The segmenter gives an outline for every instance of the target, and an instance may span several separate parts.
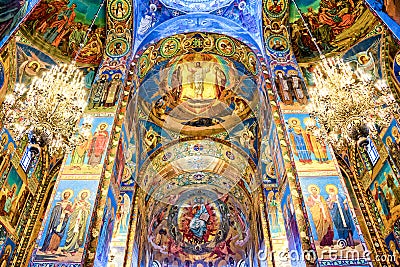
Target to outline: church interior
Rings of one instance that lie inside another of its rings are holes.
[[[162,267],[365,266],[400,266],[400,2],[396,0],[52,0],[0,0],[0,267]]]

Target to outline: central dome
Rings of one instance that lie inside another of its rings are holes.
[[[225,6],[227,6],[233,2],[233,0],[177,0],[161,0],[162,3],[168,7],[187,13],[194,12],[211,12],[216,10]]]

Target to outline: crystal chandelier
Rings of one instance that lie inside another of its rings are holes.
[[[307,108],[311,117],[315,119],[314,122],[310,120],[307,126],[314,129],[315,135],[324,141],[340,148],[345,143],[351,141],[357,141],[359,145],[364,145],[369,132],[376,132],[376,125],[383,127],[389,125],[391,118],[391,114],[396,114],[398,111],[398,105],[389,88],[385,82],[381,80],[375,82],[372,76],[366,73],[354,70],[340,58],[335,57],[327,59],[323,58],[314,72],[315,76],[315,87],[309,88],[310,102]],[[321,127],[316,126],[315,120],[317,120]]]
[[[6,95],[1,111],[3,125],[9,130],[13,132],[13,136],[18,140],[28,133],[33,134],[38,141],[43,145],[47,145],[50,153],[53,154],[61,149],[65,152],[73,148],[87,138],[89,129],[89,124],[84,122],[83,129],[78,132],[78,122],[86,106],[86,93],[84,87],[84,78],[81,71],[73,63],[54,66],[48,71],[44,72],[41,78],[36,77],[28,88],[20,84],[16,85],[12,94]]]
[[[317,49],[321,60],[314,71],[315,87],[309,87],[310,101],[306,109],[310,114],[311,119],[306,122],[308,128],[313,130],[315,136],[326,143],[330,143],[335,147],[339,148],[350,142],[356,142],[361,146],[368,144],[367,138],[369,133],[376,134],[376,126],[383,127],[389,124],[393,114],[397,114],[399,110],[398,105],[388,85],[382,80],[375,81],[373,76],[358,69],[353,69],[349,64],[344,62],[342,58],[337,57],[325,58],[317,43],[309,27],[295,1],[293,1],[313,42]],[[316,126],[318,121],[320,127]]]

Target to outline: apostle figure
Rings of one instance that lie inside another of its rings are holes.
[[[62,9],[58,15],[57,20],[57,21],[53,22],[47,30],[43,37],[49,43],[57,47],[60,43],[63,37],[69,29],[70,25],[72,25],[74,21],[76,15],[74,11],[77,5],[74,2],[69,9],[63,10]]]
[[[306,126],[305,133],[306,143],[308,143],[311,151],[314,155],[317,161],[320,163],[328,162],[328,157],[326,145],[322,142],[316,138],[312,129],[313,128],[308,125],[314,125],[315,127],[316,123],[315,120],[311,118],[306,118],[305,120],[304,118],[304,123]]]
[[[289,83],[291,90],[294,94],[296,99],[299,103],[304,105],[307,104],[307,98],[304,92],[305,87],[304,83],[302,79],[296,75],[292,75],[288,78],[290,79],[290,83]]]
[[[294,146],[294,154],[298,157],[300,162],[305,163],[312,163],[311,154],[310,155],[309,144],[306,142],[308,141],[305,137],[305,132],[300,123],[300,120],[297,118],[290,118],[288,121],[289,126],[288,130],[290,138],[291,141]]]
[[[195,64],[194,68],[189,68],[188,66],[188,71],[192,73],[191,77],[192,81],[192,88],[197,98],[203,99],[204,85],[204,81],[208,72],[210,71],[209,67],[203,67],[200,62],[195,62]]]
[[[12,249],[11,245],[7,245],[4,250],[4,252],[0,259],[0,267],[7,267],[10,265],[8,264]]]
[[[121,76],[121,74],[117,73],[112,78],[112,80],[107,89],[104,95],[103,99],[104,104],[102,104],[106,107],[110,107],[114,106],[118,98],[118,94],[122,85]]]
[[[308,192],[311,194],[307,197],[306,204],[310,210],[317,234],[317,237],[320,242],[322,241],[324,236],[327,234],[329,227],[332,229],[332,220],[329,211],[327,203],[324,198],[320,194],[320,189],[316,184],[312,184],[308,186]]]
[[[396,166],[400,168],[400,152],[397,146],[393,141],[390,135],[386,139],[386,144],[395,164],[396,164]]]
[[[56,253],[60,245],[61,240],[64,236],[69,217],[72,211],[72,203],[70,200],[74,192],[70,189],[66,189],[68,190],[63,191],[61,195],[61,201],[57,202],[54,207],[49,218],[49,222],[45,236],[44,242],[42,248],[40,248],[40,251],[47,253],[51,252],[52,254]]]
[[[383,190],[379,184],[378,181],[375,181],[374,185],[376,191],[374,197],[375,201],[379,200],[380,203],[382,208],[382,211],[386,217],[387,220],[389,220],[391,216],[389,204],[388,203],[385,194]]]
[[[268,9],[271,12],[277,14],[281,12],[282,12],[283,8],[282,10],[282,3],[278,3],[281,1],[279,0],[273,0],[273,5],[269,6]]]
[[[183,83],[182,76],[182,69],[180,65],[178,65],[176,69],[173,72],[171,77],[171,81],[172,93],[174,100],[177,101],[180,99],[182,92],[182,81]]]
[[[106,74],[103,74],[93,87],[92,86],[91,95],[89,101],[89,109],[101,106],[103,98],[103,96],[105,93],[106,89],[108,85],[108,78]]]
[[[87,199],[89,196],[89,190],[83,190],[79,192],[77,199],[76,197],[72,208],[72,212],[69,218],[70,221],[67,232],[67,236],[64,247],[62,250],[63,254],[67,252],[73,255],[83,246],[86,232],[86,228],[90,213],[91,205]]]
[[[16,192],[17,188],[16,184],[12,184],[11,188],[6,194],[1,197],[0,202],[0,216],[5,216],[9,215],[13,204],[16,197]]]
[[[106,148],[108,142],[109,134],[107,130],[108,124],[103,122],[102,124],[101,122],[93,135],[89,148],[88,155],[88,165],[95,166],[101,163],[101,159]]]
[[[124,17],[126,13],[123,7],[123,5],[122,1],[117,1],[116,7],[112,7],[111,9],[113,14],[115,18],[120,19],[124,18]]]
[[[82,23],[80,22],[79,21],[76,25],[76,27],[69,36],[69,52],[74,56],[75,56],[79,49],[81,44],[83,44],[85,37],[85,32],[82,27]]]
[[[329,184],[326,186],[326,190],[329,196],[327,199],[328,206],[329,208],[333,223],[338,234],[338,238],[346,241],[346,246],[354,247],[355,245],[353,237],[354,229],[354,225],[348,202],[346,197],[339,195],[338,189],[334,184]]]
[[[392,190],[393,194],[395,199],[394,206],[396,206],[400,204],[400,188],[396,185],[395,180],[395,179],[392,174],[388,174],[385,172],[384,171],[384,175],[385,177],[387,182],[388,188]]]
[[[293,104],[293,99],[290,90],[289,84],[287,79],[282,70],[281,72],[280,70],[276,72],[277,75],[275,79],[275,83],[279,93],[281,100],[284,104],[289,105]]]
[[[217,66],[215,68],[215,87],[216,95],[217,99],[220,99],[223,91],[225,90],[226,82],[227,84],[227,78],[224,71]]]

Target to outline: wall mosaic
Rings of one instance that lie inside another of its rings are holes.
[[[89,224],[99,183],[97,176],[83,175],[62,175],[55,188],[54,198],[51,204],[42,226],[42,231],[38,239],[37,248],[32,256],[31,263],[34,266],[40,266],[40,264],[71,263],[81,263],[86,239],[86,235],[89,229]]]
[[[79,44],[85,42],[83,47],[76,59],[77,63],[84,66],[98,66],[101,60],[103,55],[105,35],[105,7],[100,11],[94,26],[85,40],[86,32],[90,25],[94,17],[101,2],[100,0],[79,1],[73,0],[68,2],[62,1],[41,1],[35,8],[26,21],[21,27],[21,33],[38,48],[47,51],[51,51],[52,56],[60,61],[67,62],[74,58],[79,50]]]

